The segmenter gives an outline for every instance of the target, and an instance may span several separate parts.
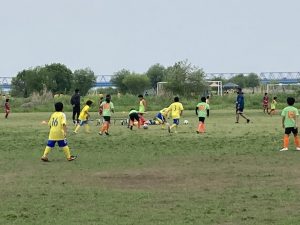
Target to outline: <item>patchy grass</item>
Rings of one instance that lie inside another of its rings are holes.
[[[66,161],[62,152],[56,148],[50,154],[51,163],[44,163],[40,160],[48,135],[48,128],[40,122],[47,119],[50,113],[29,113],[11,114],[9,120],[1,120],[0,139],[1,143],[0,154],[0,224],[108,224],[118,225],[137,224],[161,224],[165,225],[200,224],[206,225],[215,224],[265,224],[299,224],[300,197],[299,188],[300,183],[299,152],[293,151],[292,138],[289,152],[279,152],[283,133],[279,115],[269,117],[255,110],[247,112],[252,122],[248,125],[243,120],[238,124],[234,124],[235,116],[232,111],[212,111],[211,116],[207,121],[207,133],[198,136],[195,132],[197,120],[192,111],[185,112],[184,119],[189,119],[189,125],[179,125],[178,134],[171,134],[157,126],[151,126],[146,130],[130,130],[118,122],[111,127],[110,136],[98,136],[98,128],[93,121],[91,125],[92,134],[86,134],[82,128],[77,136],[72,134],[73,125],[69,126],[68,141],[73,153],[79,155],[78,161],[70,162]],[[116,117],[126,117],[126,113],[118,113]],[[147,117],[152,118],[155,113],[149,113]],[[95,112],[93,118],[97,117]]]

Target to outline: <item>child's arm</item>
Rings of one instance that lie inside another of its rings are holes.
[[[295,129],[298,128],[298,116],[296,114],[295,119],[295,128],[294,126]]]
[[[64,135],[65,139],[67,135],[67,128],[66,124],[63,124]]]
[[[284,124],[285,118],[286,117],[282,117],[282,127],[285,128]]]
[[[196,107],[195,110],[196,115],[198,115],[198,107]]]

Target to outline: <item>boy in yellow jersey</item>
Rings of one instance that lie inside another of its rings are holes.
[[[84,107],[81,111],[79,117],[79,124],[78,124],[73,132],[73,133],[77,134],[79,129],[81,126],[85,126],[85,129],[87,133],[91,132],[89,130],[88,120],[90,116],[89,111],[89,109],[93,102],[90,100],[89,99],[86,103],[86,105]]]
[[[283,109],[281,114],[282,118],[282,125],[284,129],[285,127],[284,144],[283,142],[284,146],[280,151],[287,151],[288,149],[289,141],[289,137],[290,133],[293,133],[294,137],[294,141],[296,146],[296,150],[300,151],[300,145],[298,135],[298,118],[299,114],[298,109],[293,106],[295,102],[295,100],[293,97],[289,97],[288,96],[287,101],[288,106]]]
[[[197,131],[195,131],[199,134],[200,133],[204,133],[205,131],[205,126],[204,122],[207,115],[208,118],[209,114],[209,104],[206,103],[206,99],[207,98],[203,97],[201,98],[201,102],[197,104],[196,109],[196,114],[199,118],[199,122]]]
[[[166,128],[165,127],[165,124],[167,124],[167,120],[166,119],[168,115],[169,111],[168,108],[163,108],[165,109],[160,110],[157,114],[155,118],[154,117],[155,124],[159,125],[160,124],[162,125],[162,129]]]
[[[174,101],[168,108],[168,109],[170,112],[171,117],[173,120],[173,124],[170,126],[168,126],[168,132],[171,133],[171,131],[174,127],[175,130],[179,124],[179,120],[182,115],[184,109],[182,105],[179,101],[179,97],[175,97],[174,100]],[[176,134],[176,129],[175,132]]]
[[[50,125],[50,130],[49,137],[46,148],[45,147],[44,153],[41,159],[42,161],[46,162],[50,161],[48,159],[48,155],[51,150],[55,145],[56,141],[58,143],[59,147],[61,147],[63,150],[68,161],[72,161],[76,159],[77,157],[78,156],[73,156],[70,154],[70,150],[67,144],[66,135],[67,135],[66,118],[65,114],[61,111],[63,111],[63,103],[59,102],[55,103],[55,112],[51,116],[48,122],[49,127]]]
[[[114,113],[114,105],[111,101],[111,97],[110,95],[106,95],[106,100],[101,103],[100,108],[102,108],[104,122],[99,132],[99,135],[102,135],[103,133],[103,132],[107,135],[109,135],[108,131],[110,123],[111,113]]]
[[[276,102],[277,98],[278,97],[274,97],[271,103],[271,110],[267,113],[270,115],[274,115],[275,113],[276,106],[277,104],[277,100]]]

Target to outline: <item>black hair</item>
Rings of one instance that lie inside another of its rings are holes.
[[[295,98],[291,97],[288,97],[287,100],[287,104],[290,106],[294,105],[295,101]]]
[[[110,103],[110,99],[111,101],[110,97],[107,97],[107,95],[105,101],[108,103]]]
[[[175,97],[174,100],[174,102],[179,102],[179,97]]]
[[[79,89],[75,89],[75,93],[78,93],[79,91]]]
[[[9,102],[9,99],[6,99],[6,102]]]
[[[276,95],[273,99],[277,99]]]
[[[59,102],[55,103],[55,111],[60,112],[62,112],[63,108],[63,103],[62,102]]]
[[[135,108],[131,108],[130,111],[133,110],[135,110]]]
[[[206,100],[206,98],[205,97],[201,97],[201,102],[205,102]]]
[[[143,98],[143,95],[139,94],[141,95],[138,95],[139,98]]]
[[[90,100],[89,99],[86,103],[86,105],[90,106],[90,104],[91,106],[93,102]]]
[[[268,93],[265,93],[266,96]]]

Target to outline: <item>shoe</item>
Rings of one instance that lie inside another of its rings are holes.
[[[249,121],[251,120],[247,119],[247,123],[251,122]]]
[[[133,126],[130,126],[130,130],[134,129],[133,128]]]
[[[240,123],[236,121],[235,123]]]
[[[201,132],[197,131],[195,132],[198,134]]]
[[[76,159],[78,157],[76,156],[69,156],[71,157],[66,160],[71,161],[72,161]]]
[[[296,147],[296,151],[300,151],[300,147]]]
[[[288,151],[288,148],[283,148],[279,151]]]
[[[107,132],[104,133],[108,136],[110,134]]]
[[[101,131],[97,134],[102,135],[102,132]]]
[[[78,132],[74,131],[73,132],[74,134],[78,134]]]
[[[41,160],[45,162],[49,162],[49,159],[48,158],[43,156],[41,159]]]

